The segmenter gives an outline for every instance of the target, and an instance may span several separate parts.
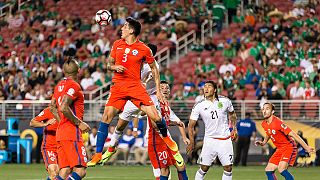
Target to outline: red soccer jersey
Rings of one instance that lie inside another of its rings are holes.
[[[42,147],[46,149],[55,149],[57,148],[56,137],[56,131],[58,126],[58,122],[57,121],[53,124],[49,125],[45,127],[44,128],[43,136]],[[39,122],[44,121],[44,122],[54,118],[54,117],[49,108],[50,107],[46,107],[37,117],[36,115],[35,120]]]
[[[122,39],[115,41],[111,50],[110,57],[111,57],[115,59],[115,65],[121,65],[127,68],[123,73],[120,73],[114,72],[114,76],[112,79],[113,82],[132,82],[132,81],[141,83],[140,82],[140,76],[141,68],[143,64],[143,60],[146,60],[147,63],[151,64],[154,62],[154,58],[152,54],[152,52],[149,47],[142,42],[138,40],[134,43],[130,45],[129,45]]]
[[[163,139],[161,138],[159,134],[152,126],[150,118],[148,118],[148,123],[149,127],[148,134],[148,145],[151,145],[164,143]],[[170,110],[171,110],[168,102],[163,103],[159,102],[160,106],[161,115],[164,119],[166,123],[167,127],[169,125],[170,119]]]
[[[282,148],[288,146],[296,146],[294,139],[290,136],[288,134],[292,131],[287,125],[286,126],[282,120],[275,116],[272,117],[272,121],[269,125],[265,119],[262,123],[262,126],[264,129],[267,135],[270,136],[270,137],[274,144],[277,148]]]
[[[84,96],[81,88],[79,84],[73,80],[69,78],[65,78],[59,82],[56,86],[54,92],[54,97],[56,100],[57,105],[59,110],[60,122],[57,131],[57,136],[56,140],[58,141],[65,140],[78,141],[82,141],[81,132],[81,130],[63,115],[60,110],[60,105],[64,96],[69,96],[73,101],[72,105],[70,107],[75,116],[76,116],[81,120],[83,120],[84,110]]]

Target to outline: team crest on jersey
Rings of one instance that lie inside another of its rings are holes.
[[[274,134],[275,136],[276,132],[275,130],[271,130],[272,134]]]
[[[75,92],[76,91],[72,88],[70,88],[67,93],[68,95],[73,96]]]
[[[218,108],[221,109],[223,108],[223,103],[221,102],[218,103]]]
[[[125,54],[128,54],[130,51],[130,49],[128,48],[125,49]]]
[[[163,164],[166,165],[167,164],[167,160],[163,160]]]
[[[136,49],[132,51],[132,53],[135,57],[138,53],[138,49],[137,51]]]

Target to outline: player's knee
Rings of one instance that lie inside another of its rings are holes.
[[[231,172],[232,172],[232,165],[227,165],[229,166],[225,166],[223,167],[224,171]]]
[[[286,170],[286,167],[283,167],[279,166],[278,169],[279,173],[281,173]]]
[[[161,175],[164,176],[169,176],[170,172],[169,168],[168,167],[166,168],[161,168]]]
[[[209,168],[209,166],[207,166],[201,165],[200,169],[204,172],[206,172],[204,173],[208,172]]]
[[[110,123],[112,120],[112,119],[114,116],[112,112],[105,111],[103,114],[102,118],[102,122],[106,123]]]

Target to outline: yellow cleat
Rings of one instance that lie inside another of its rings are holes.
[[[107,151],[102,155],[101,165],[104,165],[104,163],[108,162],[111,157],[117,150],[117,149],[113,147],[109,147]]]
[[[90,160],[87,164],[88,167],[93,167],[100,163],[101,163],[102,157],[102,153],[97,153],[93,155],[91,161]]]
[[[177,153],[173,155],[174,159],[175,159],[178,166],[181,167],[184,165],[184,160],[180,153],[179,152],[175,152]]]

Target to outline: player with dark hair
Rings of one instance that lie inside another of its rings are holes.
[[[53,180],[57,176],[59,172],[59,168],[57,160],[58,156],[57,155],[56,131],[58,126],[58,121],[56,120],[51,112],[49,107],[48,107],[43,110],[35,117],[30,121],[30,126],[33,127],[43,127],[43,138],[42,142],[41,149],[42,154],[46,169],[48,172],[49,178],[48,176],[47,180]]]
[[[255,144],[258,145],[263,146],[271,139],[277,149],[271,157],[265,169],[268,180],[276,180],[277,178],[274,173],[277,168],[283,177],[287,180],[293,180],[294,178],[290,172],[288,172],[288,166],[293,166],[297,155],[297,146],[294,140],[295,140],[309,153],[313,153],[315,149],[309,146],[293,131],[280,119],[273,115],[275,111],[275,107],[271,102],[266,102],[263,106],[262,110],[264,121],[262,122],[262,126],[265,131],[266,135],[263,141],[256,141]]]
[[[112,79],[113,85],[111,88],[99,128],[97,138],[96,153],[88,164],[88,166],[94,166],[102,161],[102,152],[104,143],[108,133],[108,128],[115,115],[119,114],[123,109],[129,99],[134,105],[147,114],[148,117],[155,122],[157,127],[170,148],[177,151],[178,149],[176,144],[172,139],[167,137],[167,127],[162,121],[151,99],[141,81],[140,72],[144,61],[148,63],[151,69],[153,78],[154,78],[156,86],[156,96],[160,102],[163,102],[163,98],[160,92],[160,82],[159,69],[157,68],[155,60],[149,47],[138,39],[141,30],[141,26],[140,22],[132,18],[127,18],[125,23],[121,29],[121,39],[114,42],[110,55],[107,68],[112,71],[114,71],[114,75]]]
[[[202,151],[199,157],[198,162],[200,165],[200,169],[196,173],[195,180],[203,180],[205,175],[216,158],[218,157],[223,167],[224,171],[222,176],[222,180],[232,180],[233,149],[232,140],[236,139],[237,135],[236,123],[237,117],[232,104],[231,100],[226,97],[222,96],[218,96],[217,90],[217,84],[212,81],[207,81],[204,86],[204,91],[205,99],[197,103],[193,108],[190,117],[188,128],[189,133],[190,143],[187,148],[188,155],[193,152],[194,146],[194,127],[200,115],[205,125],[205,134]],[[232,132],[230,134],[229,125],[229,118],[230,118],[233,128]]]
[[[83,144],[83,140],[81,136],[82,132],[87,132],[91,128],[83,121],[84,109],[84,96],[81,87],[78,82],[78,73],[80,69],[78,62],[74,59],[70,57],[63,65],[63,70],[65,77],[56,86],[54,90],[54,94],[51,103],[51,111],[56,118],[56,119],[60,119],[56,134],[56,139],[58,147],[57,151],[58,153],[58,162],[60,169],[59,175],[55,178],[59,180],[65,179],[72,180],[79,180],[83,178],[86,174],[86,165],[87,159],[86,154],[86,150]]]

